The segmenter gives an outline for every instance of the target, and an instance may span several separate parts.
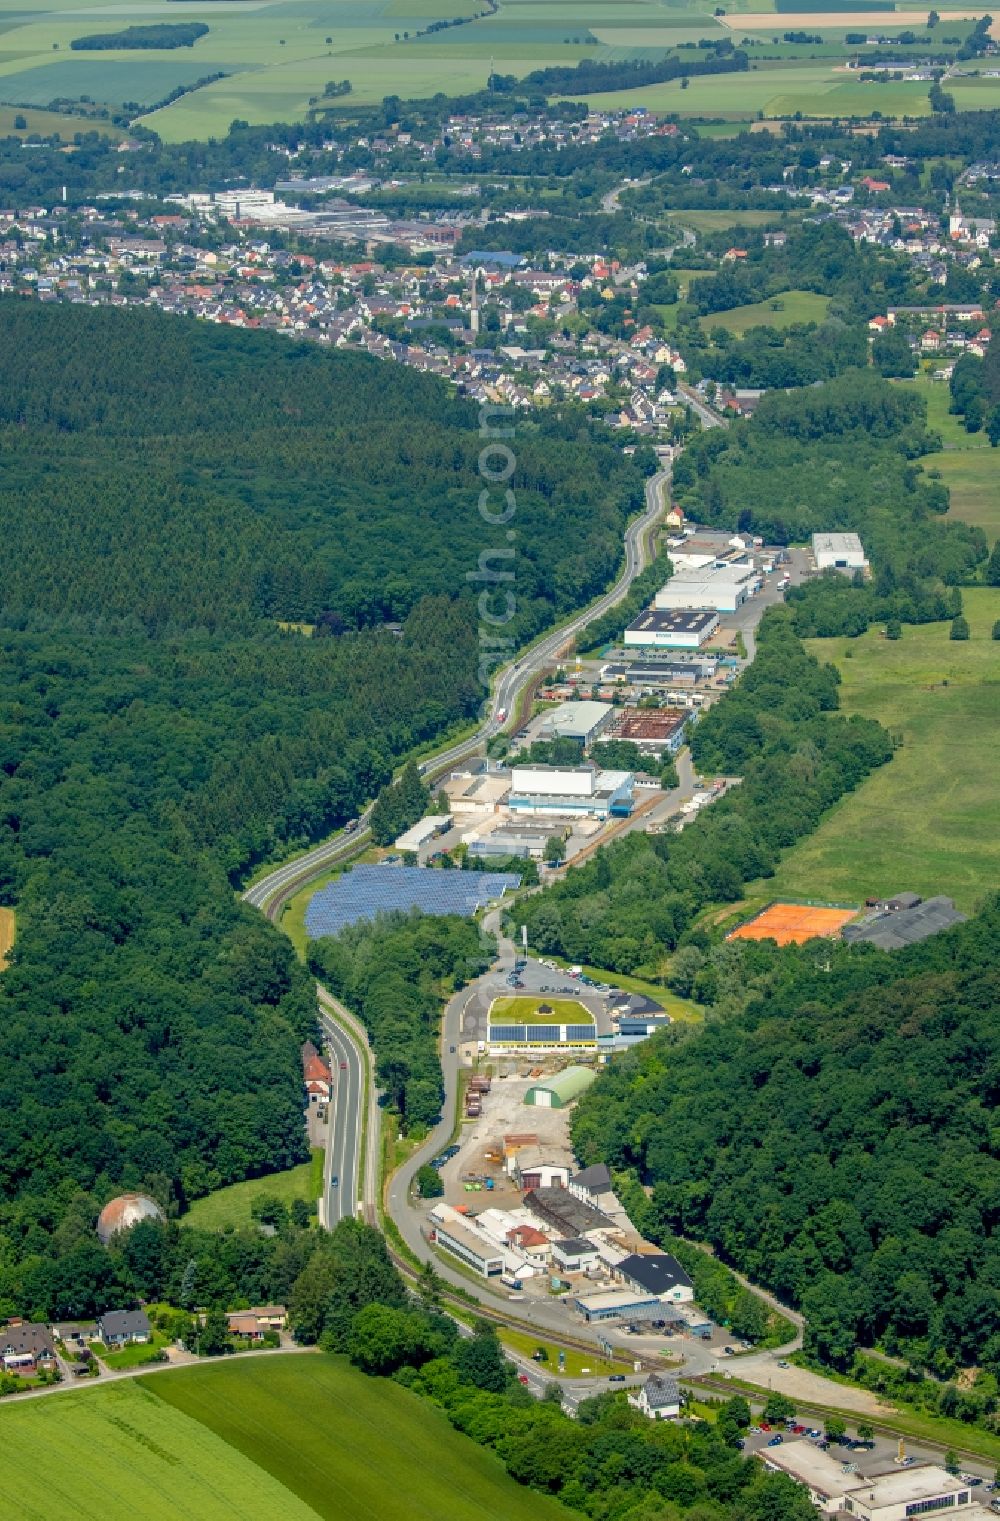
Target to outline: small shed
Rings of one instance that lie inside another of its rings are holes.
[[[531,1086],[525,1093],[524,1103],[538,1107],[561,1108],[566,1107],[582,1095],[595,1080],[596,1073],[591,1069],[581,1066],[572,1066]]]

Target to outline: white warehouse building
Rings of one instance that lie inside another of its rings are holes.
[[[821,571],[829,569],[846,570],[865,569],[867,562],[861,540],[856,533],[818,533],[812,535],[812,550],[817,570]]]
[[[626,816],[631,813],[634,782],[632,772],[600,769],[591,766],[567,767],[544,765],[515,765],[512,769],[510,790],[507,805],[513,817],[588,817],[604,819],[610,816]]]
[[[654,607],[661,610],[695,608],[713,608],[719,612],[734,612],[759,590],[762,584],[762,577],[751,562],[712,562],[707,567],[681,566],[654,598]]]
[[[624,630],[623,643],[628,647],[649,647],[697,650],[719,629],[720,620],[718,612],[713,609],[700,607],[667,610],[648,608]]]

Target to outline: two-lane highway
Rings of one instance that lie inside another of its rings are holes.
[[[366,1075],[369,1058],[364,1033],[352,1016],[322,987],[317,988],[321,1021],[334,1069],[334,1086],[320,1219],[329,1229],[360,1208],[372,1220],[377,1214],[378,1111],[373,1082],[365,1105]],[[624,537],[625,566],[613,587],[558,628],[542,636],[525,653],[499,673],[490,698],[488,715],[474,734],[422,762],[422,774],[433,777],[476,754],[502,728],[523,692],[589,622],[605,613],[625,597],[636,577],[652,557],[656,523],[664,509],[664,488],[671,475],[668,467],[646,480],[644,512],[630,523]],[[244,899],[278,924],[284,905],[295,892],[332,865],[349,860],[364,849],[370,841],[370,804],[350,833],[343,832],[266,875],[243,894]],[[456,1076],[454,1063],[446,1063],[446,1114],[454,1114]],[[450,1006],[446,1016],[446,1045],[457,1043],[458,1013]],[[362,1130],[367,1134],[365,1177],[359,1177]]]
[[[329,995],[320,989],[320,1021],[331,1059],[334,1087],[325,1163],[321,1224],[332,1230],[343,1217],[355,1215],[358,1206],[361,1121],[365,1081],[362,1057],[355,1042],[329,1012]]]

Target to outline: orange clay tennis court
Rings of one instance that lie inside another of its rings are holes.
[[[733,931],[726,939],[774,939],[778,945],[803,942],[818,936],[832,936],[854,917],[858,910],[849,908],[822,907],[783,903],[775,903],[768,906],[756,918]]]

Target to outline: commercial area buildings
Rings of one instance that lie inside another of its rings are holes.
[[[860,537],[855,533],[834,533],[817,533],[812,535],[812,551],[817,570],[822,571],[829,569],[844,570],[866,569],[867,562]]]
[[[612,704],[594,701],[582,700],[562,704],[558,709],[552,710],[544,715],[538,728],[537,739],[542,740],[565,738],[575,740],[586,748],[602,733],[613,718],[614,710]]]
[[[712,608],[720,612],[736,612],[761,586],[761,577],[752,561],[746,560],[729,563],[710,559],[707,565],[684,564],[676,568],[671,578],[655,596],[654,607],[660,609],[695,608],[703,609]]]
[[[963,1517],[983,1521],[990,1513],[974,1502],[969,1484],[934,1464],[916,1464],[866,1478],[853,1469],[854,1465],[838,1461],[806,1440],[786,1440],[781,1446],[763,1448],[758,1455],[768,1468],[786,1474],[807,1488],[812,1503],[827,1516],[845,1513],[862,1521],[909,1521],[915,1517],[960,1510]]]
[[[436,837],[447,830],[452,821],[451,814],[425,816],[413,825],[395,840],[395,849],[402,852],[411,852],[419,855]]]
[[[659,756],[665,751],[676,753],[684,742],[686,726],[691,717],[691,709],[670,707],[655,709],[624,709],[601,738],[609,740],[620,740],[634,743],[643,754]]]
[[[698,649],[711,638],[721,625],[718,612],[704,607],[693,609],[685,607],[665,610],[656,607],[647,609],[624,630],[623,641],[626,647],[650,646],[675,649]]]
[[[510,791],[507,804],[513,817],[586,817],[605,819],[611,816],[624,817],[631,813],[634,784],[633,773],[617,770],[600,770],[593,766],[568,767],[544,765],[513,766]]]

